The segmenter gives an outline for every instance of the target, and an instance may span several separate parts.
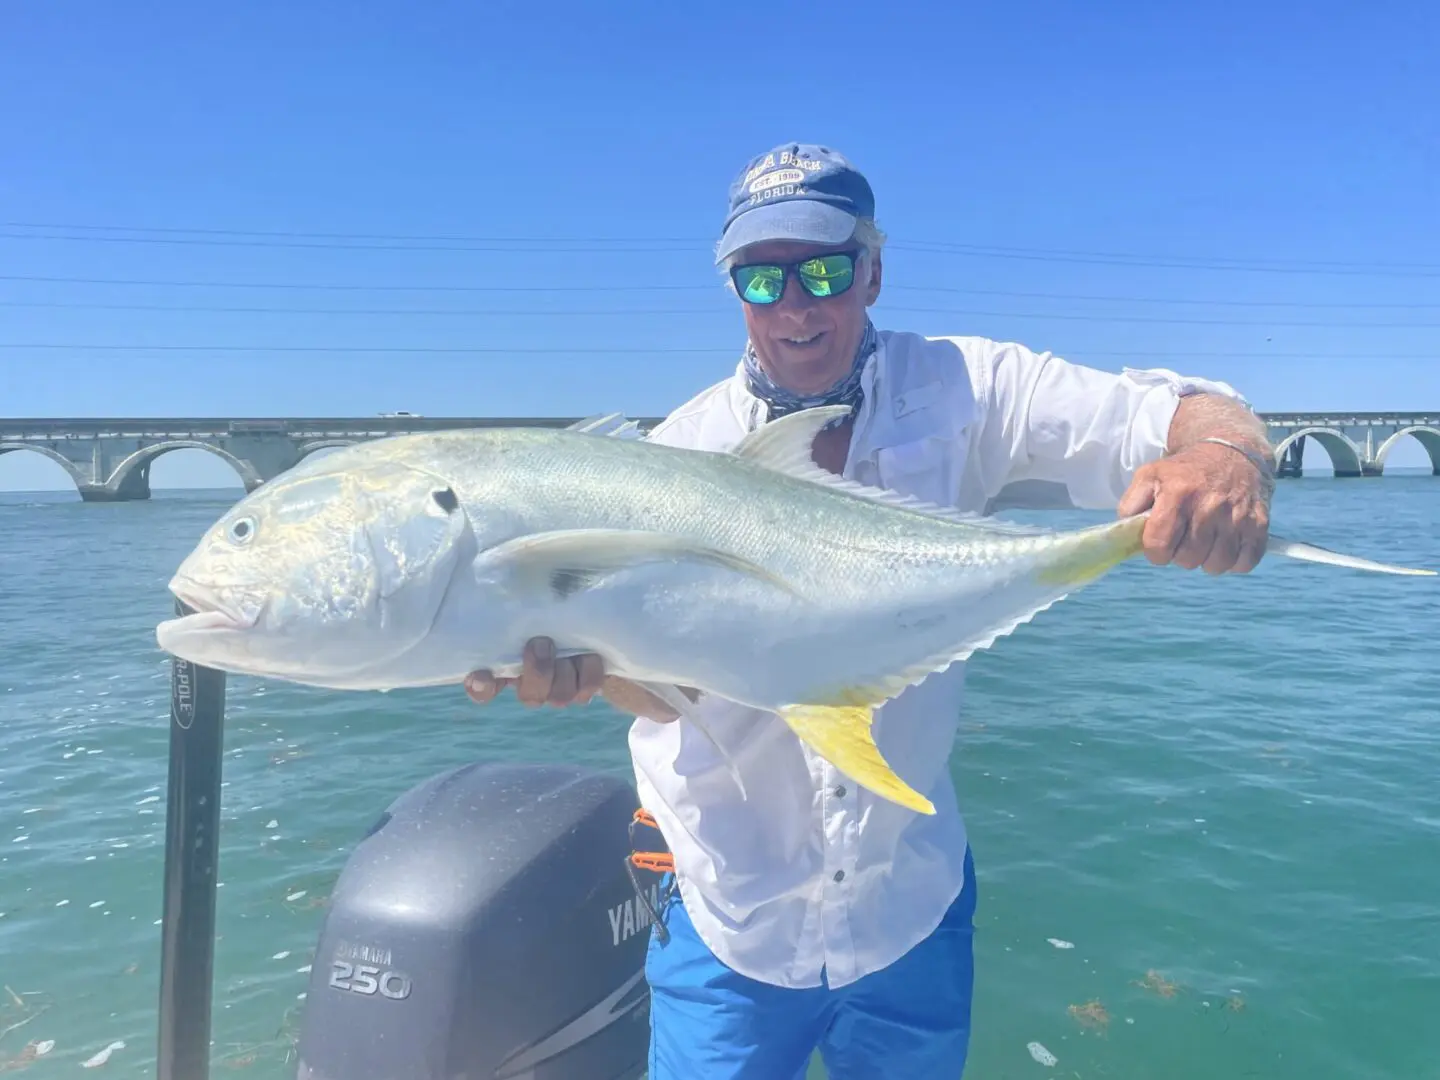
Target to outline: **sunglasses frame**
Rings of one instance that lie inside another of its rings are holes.
[[[823,300],[836,298],[848,292],[855,285],[855,273],[865,249],[858,248],[825,252],[792,262],[784,263],[769,260],[752,262],[734,266],[730,269],[730,276],[736,292],[745,303],[762,307],[774,306],[783,300],[792,276],[800,280],[801,286],[810,297]],[[844,289],[821,296],[813,292],[805,283],[804,277],[799,273],[799,267],[816,259],[844,255],[851,260],[851,279]],[[765,301],[748,299],[739,280],[739,272],[760,267],[780,269],[781,273],[780,291],[773,301]]]

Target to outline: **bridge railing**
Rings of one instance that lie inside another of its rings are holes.
[[[0,418],[0,440],[39,440],[80,438],[220,438],[241,435],[282,435],[294,438],[361,436],[369,437],[453,429],[525,426],[530,427],[564,427],[575,423],[584,417],[509,417],[487,417],[176,418]],[[642,429],[659,423],[660,417],[635,417]]]

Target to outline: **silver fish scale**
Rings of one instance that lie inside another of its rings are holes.
[[[510,536],[549,530],[600,528],[651,531],[684,537],[701,545],[740,555],[767,568],[804,591],[872,593],[876,576],[884,576],[891,587],[904,584],[892,576],[957,569],[957,544],[969,550],[960,562],[980,570],[999,567],[1022,573],[1026,555],[1039,555],[1056,542],[1045,536],[999,535],[954,522],[909,512],[789,476],[727,454],[662,448],[641,442],[542,429],[513,429],[501,432],[483,430],[391,439],[388,456],[449,480],[477,528],[499,513],[508,521]]]

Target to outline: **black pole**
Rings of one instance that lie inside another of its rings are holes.
[[[214,950],[225,689],[225,673],[180,660],[173,658],[159,1016],[158,1080],[206,1080],[209,1074]],[[176,615],[190,614],[189,608],[177,601]]]

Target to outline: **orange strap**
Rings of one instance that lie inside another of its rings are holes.
[[[663,874],[674,871],[674,858],[669,852],[633,852],[629,857],[632,864],[639,868]],[[634,812],[633,823],[659,829],[653,815],[641,807]]]

